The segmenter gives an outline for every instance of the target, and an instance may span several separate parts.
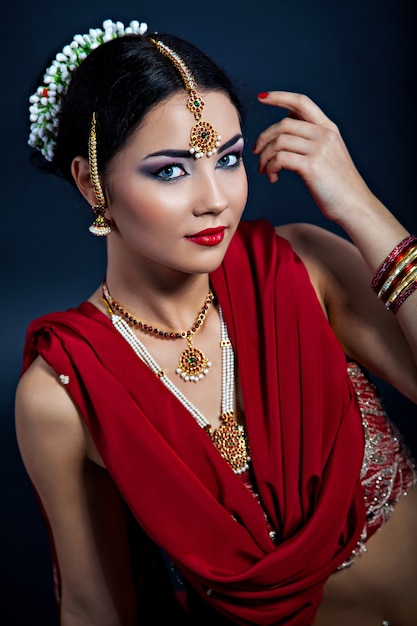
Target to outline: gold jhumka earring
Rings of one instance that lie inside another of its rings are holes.
[[[170,60],[179,73],[189,97],[187,103],[187,107],[194,116],[196,121],[191,130],[189,152],[196,158],[200,158],[205,155],[209,157],[216,153],[220,143],[221,137],[210,123],[206,121],[202,121],[202,112],[205,104],[204,101],[197,92],[197,86],[193,75],[188,67],[181,57],[165,44],[161,41],[150,38],[150,39],[160,52]]]
[[[111,222],[103,216],[107,207],[106,201],[100,181],[98,173],[97,156],[96,118],[95,112],[93,113],[89,138],[88,149],[88,154],[90,177],[95,193],[97,201],[97,204],[91,207],[95,215],[94,222],[90,225],[89,230],[91,233],[97,236],[106,236],[112,231]]]

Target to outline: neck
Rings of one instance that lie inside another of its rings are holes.
[[[132,276],[127,272],[121,274],[108,268],[106,276],[106,282],[112,297],[135,317],[152,324],[172,328],[188,328],[194,321],[197,313],[203,304],[210,288],[208,275],[190,275],[172,276],[157,280],[149,280],[149,276],[145,275]]]

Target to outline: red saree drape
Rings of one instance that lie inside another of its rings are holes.
[[[28,329],[24,370],[39,353],[58,372],[69,376],[68,392],[77,405],[110,472],[132,512],[147,534],[164,549],[191,583],[221,613],[240,624],[305,626],[311,624],[322,597],[323,582],[352,551],[364,525],[364,507],[359,475],[363,452],[363,435],[359,412],[346,372],[346,359],[319,305],[305,269],[287,241],[276,237],[273,228],[264,221],[242,223],[233,239],[222,266],[211,275],[211,284],[221,305],[236,354],[255,479],[260,498],[280,540],[275,546],[268,535],[263,511],[239,477],[234,474],[191,415],[138,358],[113,327],[110,320],[89,303],[35,320]]]

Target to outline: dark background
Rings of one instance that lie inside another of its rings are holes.
[[[277,89],[301,91],[311,96],[339,126],[356,164],[373,191],[391,208],[409,230],[417,233],[417,217],[415,207],[416,154],[416,46],[414,2],[405,0],[315,0],[204,1],[135,1],[86,0],[29,2],[8,0],[1,10],[1,147],[2,203],[0,237],[1,298],[0,495],[0,622],[5,626],[55,626],[47,534],[16,446],[13,415],[14,393],[21,366],[21,354],[25,330],[30,320],[44,313],[74,305],[89,296],[101,280],[104,269],[104,243],[87,233],[91,213],[68,184],[37,172],[29,163],[27,100],[45,63],[77,34],[102,25],[103,19],[146,21],[152,30],[172,32],[193,42],[213,56],[242,87],[249,110],[245,133],[249,149],[258,135],[278,114],[256,103],[256,92]],[[275,187],[256,174],[256,161],[248,149],[246,162],[251,186],[246,217],[266,216],[275,224],[293,221],[310,221],[339,232],[322,218],[298,177],[286,173]],[[382,383],[387,406],[394,420],[400,425],[414,451],[417,446],[416,407]]]

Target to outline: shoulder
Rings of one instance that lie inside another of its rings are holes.
[[[351,254],[353,246],[342,238],[318,226],[307,223],[295,223],[281,226],[275,228],[276,234],[289,242],[292,248],[304,264],[315,292],[324,312],[328,316],[329,299],[337,290],[337,271],[334,260],[339,257]]]
[[[78,415],[77,411],[64,386],[53,368],[49,366],[41,356],[38,356],[28,368],[22,376],[17,386],[16,399],[16,409],[19,417],[30,419],[31,415],[39,414],[47,419],[58,419],[59,415],[71,418],[74,414]]]
[[[286,241],[303,260],[311,261],[315,258],[317,262],[326,258],[329,263],[333,256],[337,256],[342,249],[344,254],[358,254],[355,246],[345,238],[319,226],[308,223],[292,223],[274,227],[268,220],[263,219],[241,222],[236,236],[245,243],[252,242],[272,243],[277,236],[283,246]]]
[[[43,482],[47,472],[53,474],[54,468],[67,463],[82,463],[86,453],[86,439],[83,425],[78,410],[54,372],[41,357],[37,357],[20,379],[16,392],[15,415],[17,439],[23,460],[32,479],[36,482]]]
[[[303,257],[316,257],[318,261],[326,257],[330,263],[334,256],[341,251],[345,254],[358,254],[354,245],[344,238],[332,232],[314,224],[306,223],[293,223],[275,227],[276,234],[288,240],[296,252]]]
[[[349,282],[358,278],[368,286],[371,279],[370,272],[366,266],[357,248],[347,239],[321,227],[307,223],[297,223],[276,227],[275,232],[280,236],[288,240],[305,265],[315,288],[325,297],[330,295]]]

